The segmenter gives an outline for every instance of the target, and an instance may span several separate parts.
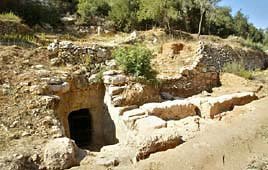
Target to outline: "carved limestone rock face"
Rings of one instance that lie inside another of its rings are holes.
[[[60,169],[64,169],[69,168],[73,166],[78,165],[81,159],[81,157],[85,156],[85,152],[78,148],[75,143],[70,139],[65,137],[63,138],[59,138],[51,140],[45,147],[44,152],[44,163],[47,168],[47,169],[51,170]]]

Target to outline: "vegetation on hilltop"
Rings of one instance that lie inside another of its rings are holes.
[[[254,43],[262,43],[268,45],[268,30],[257,29],[253,24],[248,21],[248,17],[239,10],[233,17],[231,13],[231,8],[227,7],[218,6],[219,0],[133,0],[50,0],[2,0],[0,3],[0,13],[12,12],[22,18],[24,22],[29,25],[42,24],[47,23],[53,26],[57,26],[61,25],[60,18],[68,13],[71,14],[77,14],[81,23],[92,25],[102,25],[115,28],[117,30],[127,32],[135,30],[145,30],[154,27],[159,27],[164,28],[168,31],[175,30],[181,30],[191,33],[211,35],[216,35],[225,38],[231,35],[238,36],[253,42]]]

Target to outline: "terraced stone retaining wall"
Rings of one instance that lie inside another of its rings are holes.
[[[229,46],[225,46],[217,44],[205,44],[200,41],[200,45],[196,53],[195,60],[192,65],[183,67],[180,72],[181,73],[180,77],[170,78],[163,80],[163,84],[160,92],[167,92],[175,96],[182,97],[189,97],[193,95],[197,94],[203,91],[211,91],[213,87],[216,87],[220,85],[220,80],[219,76],[221,71],[225,64],[229,63],[236,62],[244,64],[247,69],[263,69],[267,68],[268,64],[268,55],[263,52],[255,50],[241,49],[234,49]]]

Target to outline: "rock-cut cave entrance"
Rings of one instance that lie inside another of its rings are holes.
[[[74,111],[69,114],[68,118],[70,134],[70,138],[74,140],[77,145],[78,146],[82,148],[87,148],[91,143],[93,130],[92,127],[92,118],[89,110],[87,109],[79,109],[81,110]]]

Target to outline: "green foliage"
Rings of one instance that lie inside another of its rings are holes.
[[[72,13],[77,11],[81,18],[83,23],[98,24],[100,23],[97,21],[104,21],[103,25],[110,25],[121,31],[129,32],[138,29],[144,29],[151,28],[154,26],[162,27],[170,31],[176,29],[192,33],[198,33],[215,35],[226,38],[230,35],[239,36],[257,43],[265,43],[268,47],[268,35],[266,30],[266,32],[257,28],[247,20],[249,19],[240,11],[233,17],[231,14],[231,9],[227,7],[221,7],[216,4],[221,0],[67,0],[0,0],[0,13],[7,13],[0,16],[0,20],[11,20],[19,22],[21,20],[14,15],[19,16],[26,23],[30,25],[49,23],[50,25],[55,26],[60,25],[60,17],[64,15],[68,12]]]
[[[138,22],[137,21],[137,16],[138,4],[137,0],[116,0],[111,3],[111,10],[109,13],[109,19],[111,19],[115,24],[116,22],[116,27],[118,30],[122,30],[128,32],[134,29]]]
[[[94,16],[103,16],[101,17],[107,16],[109,11],[110,11],[110,7],[106,0],[79,0],[78,7],[78,13],[80,14],[83,21],[90,21],[90,19]]]
[[[148,20],[150,20],[159,25],[167,28],[170,29],[170,22],[173,20],[177,20],[179,16],[179,12],[176,8],[178,4],[178,1],[174,0],[164,0],[166,1],[160,0],[140,0],[140,8],[138,12],[138,17],[139,21]]]
[[[64,13],[71,9],[71,4],[75,4],[74,0],[67,1],[67,2],[63,0],[45,0],[41,1],[33,0],[1,0],[0,3],[0,12],[8,12],[12,11],[12,12],[20,17],[24,20],[24,22],[30,25],[40,24],[47,23],[53,25],[51,26],[56,26],[60,21],[60,15]]]
[[[223,37],[227,37],[232,34],[234,33],[234,26],[233,19],[231,13],[231,9],[228,7],[219,7],[207,14],[207,24],[206,28],[209,34],[217,35]]]
[[[17,22],[21,22],[21,18],[20,18],[17,16],[12,12],[7,12],[9,13],[4,13],[0,14],[0,20],[3,21],[8,21]]]
[[[99,72],[98,73],[97,72],[95,76],[91,81],[91,83],[101,83],[103,80],[103,73],[108,70],[104,69],[106,68],[101,68]]]
[[[147,79],[154,79],[156,73],[152,70],[151,65],[151,60],[153,57],[152,53],[149,49],[145,48],[140,45],[136,45],[134,46],[123,48],[119,48],[115,50],[112,54],[120,68],[127,73],[128,73],[137,77],[142,76],[146,78]]]
[[[260,51],[264,50],[264,45],[261,43],[254,42],[253,40],[248,38],[249,39],[243,40],[242,39],[241,44],[246,47],[258,50],[262,50]]]
[[[224,65],[223,72],[231,73],[247,79],[253,79],[253,72],[249,70],[246,69],[244,63],[242,62],[231,62],[233,63],[228,63]]]
[[[236,34],[236,35],[240,36],[244,38],[247,38],[248,36],[249,29],[248,28],[248,18],[240,11],[238,11],[236,15],[234,17],[234,23],[235,23],[234,27]]]
[[[264,32],[264,41],[263,39],[264,50],[268,50],[268,30],[267,28]]]
[[[79,57],[82,59],[83,63],[85,66],[90,68],[91,62],[91,56],[88,54],[84,56]]]
[[[31,35],[12,34],[3,34],[5,35],[0,35],[0,38],[2,43],[6,43],[8,45],[20,45],[24,46],[25,45],[32,46],[36,46],[38,43],[38,39]]]

